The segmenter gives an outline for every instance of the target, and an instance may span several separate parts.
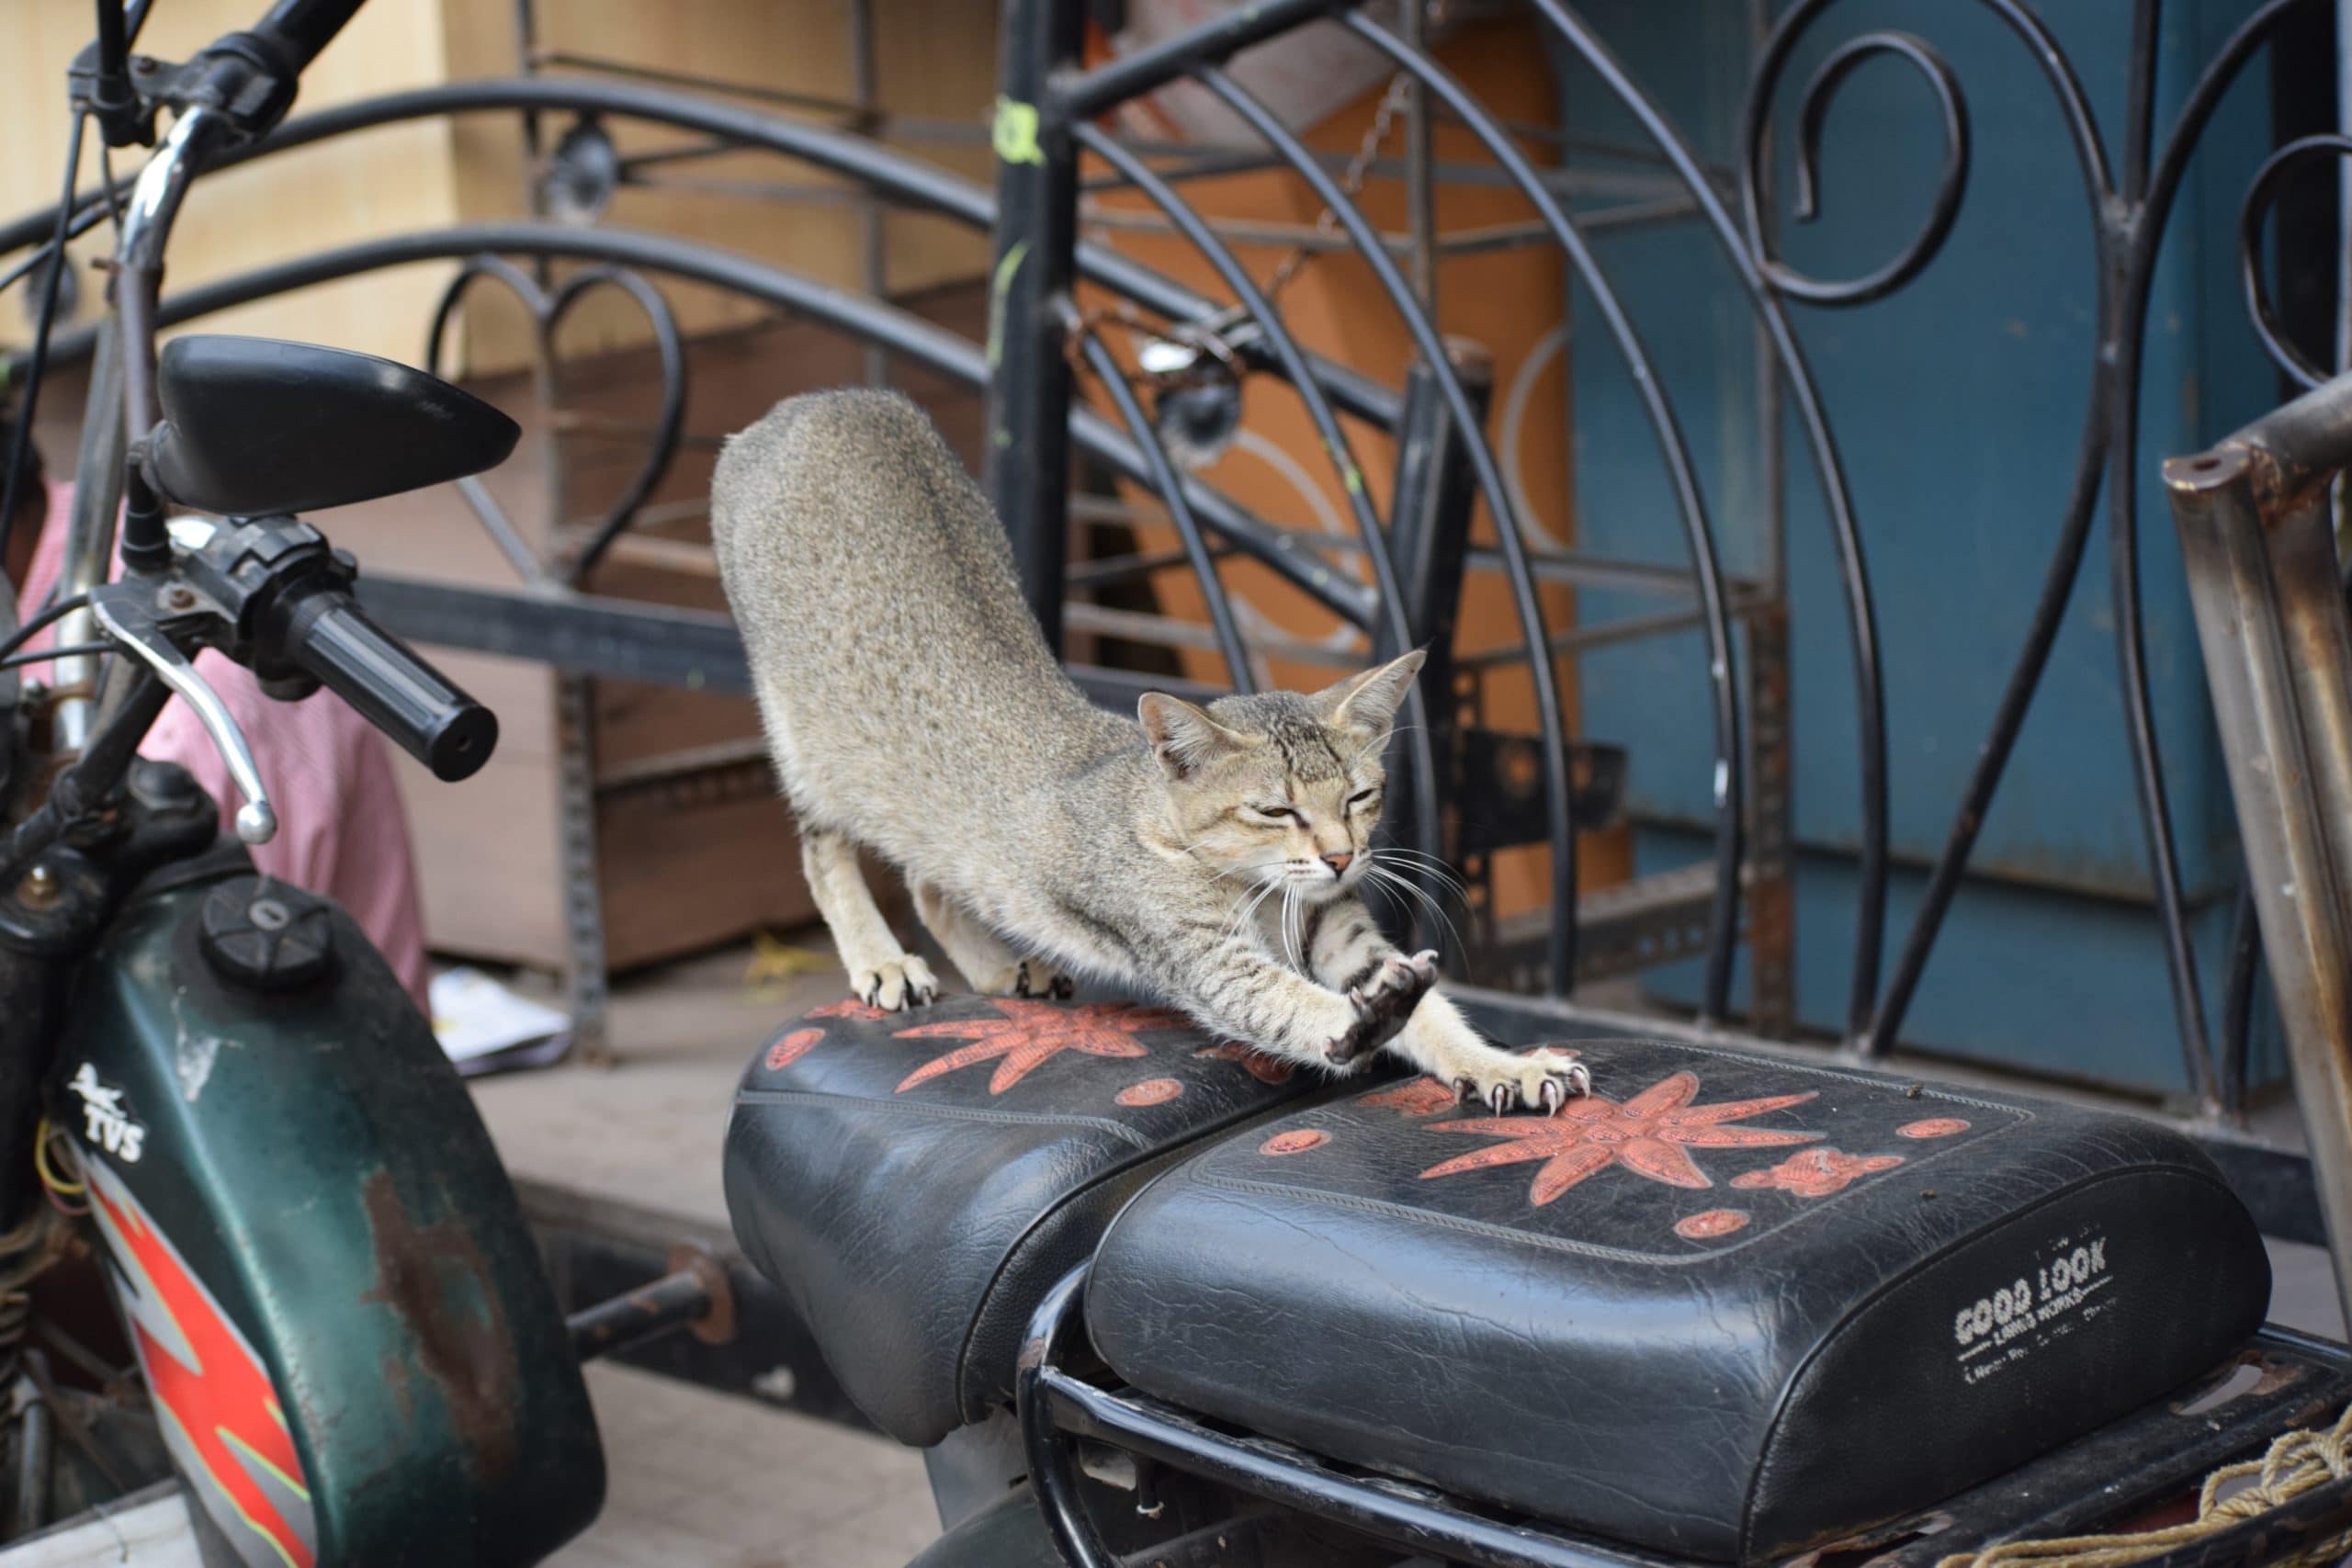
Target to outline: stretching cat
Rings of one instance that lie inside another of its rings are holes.
[[[1159,989],[1204,1026],[1283,1058],[1342,1070],[1381,1045],[1499,1113],[1520,1105],[1554,1111],[1589,1086],[1582,1066],[1554,1051],[1514,1055],[1482,1041],[1432,985],[1436,954],[1402,955],[1381,936],[1359,893],[1381,807],[1383,747],[1421,657],[1418,651],[1319,693],[1225,697],[1204,708],[1156,693],[1140,699],[1136,723],[1095,708],[1059,670],[1020,597],[1004,535],[971,478],[917,407],[894,394],[849,389],[790,399],[728,443],[714,477],[712,523],[721,576],[747,645],[773,754],[800,825],[808,882],[860,998],[891,1010],[931,1002],[937,984],[924,961],[900,948],[863,881],[856,849],[867,846],[907,874],[922,919],[976,988],[991,994],[1069,995],[1060,966]]]

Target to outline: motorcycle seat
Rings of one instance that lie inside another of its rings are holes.
[[[878,1428],[903,1442],[926,1447],[1011,1398],[1017,1348],[1029,1315],[1056,1280],[1087,1258],[1112,1214],[1152,1175],[1206,1138],[1289,1103],[1313,1086],[1307,1077],[1203,1033],[1172,1013],[1127,1004],[956,996],[918,1011],[888,1013],[851,1001],[822,1008],[789,1026],[752,1058],[735,1098],[722,1160],[727,1206],[745,1257],[790,1299],[846,1393]]]
[[[1595,1092],[1555,1116],[1493,1116],[1424,1079],[1297,1109],[1173,1167],[1121,1212],[1097,1248],[1083,1309],[1095,1350],[1136,1389],[1268,1437],[1622,1542],[1719,1562],[1773,1561],[1905,1517],[2160,1398],[2221,1361],[2262,1324],[2270,1289],[2267,1258],[2252,1218],[2195,1145],[2156,1122],[1689,1045],[1623,1040],[1582,1044]]]

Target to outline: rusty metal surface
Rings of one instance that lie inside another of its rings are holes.
[[[2352,379],[2347,378],[2203,455],[2170,460],[2165,467],[2244,846],[2344,1305],[2352,1310],[2352,654],[2325,492],[2325,476],[2305,467],[2308,455],[2344,451],[2352,442]],[[2282,468],[2267,439],[2302,456]]]

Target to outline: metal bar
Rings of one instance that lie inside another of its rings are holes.
[[[934,211],[985,231],[996,224],[996,205],[986,188],[968,179],[860,136],[695,96],[616,82],[526,77],[444,84],[335,106],[287,121],[261,141],[224,150],[209,165],[215,171],[363,129],[413,119],[475,112],[520,111],[527,121],[541,114],[564,111],[639,119],[717,136],[809,164],[872,187],[899,203]],[[1181,322],[1208,321],[1223,313],[1220,307],[1132,260],[1100,245],[1080,244],[1077,262],[1081,276],[1156,313]],[[1310,355],[1306,360],[1329,396],[1348,412],[1385,428],[1394,424],[1398,395],[1360,373]],[[0,255],[47,238],[54,222],[53,206],[0,225]],[[76,198],[77,207],[101,198],[95,189]],[[1253,356],[1260,368],[1280,368]]]
[[[1508,1524],[1470,1511],[1442,1494],[1363,1478],[1322,1462],[1307,1452],[1260,1438],[1238,1440],[1168,1404],[1138,1395],[1114,1395],[1074,1378],[1048,1360],[1033,1373],[1045,1416],[1035,1425],[1113,1446],[1416,1553],[1483,1568],[1668,1568],[1668,1560],[1555,1532],[1533,1523]],[[1107,1561],[1070,1555],[1076,1564]]]
[[[1301,175],[1351,237],[1403,320],[1442,396],[1491,513],[1509,572],[1513,605],[1529,649],[1549,648],[1545,615],[1527,568],[1521,524],[1473,403],[1454,371],[1434,325],[1390,260],[1379,249],[1358,206],[1263,104],[1219,68],[1208,67],[1193,74],[1222,102],[1236,112]],[[1562,994],[1573,988],[1576,976],[1577,846],[1566,766],[1566,744],[1556,672],[1549,658],[1531,658],[1529,669],[1537,718],[1544,739],[1543,787],[1551,832],[1552,927],[1548,988]],[[1384,597],[1398,592],[1392,581],[1382,581]]]
[[[1429,742],[1439,778],[1456,778],[1455,635],[1464,572],[1464,558],[1477,504],[1475,479],[1434,372],[1418,359],[1408,373],[1404,420],[1400,423],[1390,512],[1390,545],[1407,598],[1404,608],[1409,644],[1426,651],[1418,682],[1428,693]],[[1409,875],[1426,895],[1418,908],[1395,908],[1393,934],[1402,939],[1408,925],[1419,931],[1409,946],[1443,948],[1443,923],[1433,917],[1442,895],[1434,865],[1450,858],[1439,811],[1422,809],[1417,780],[1400,771],[1397,808],[1384,828],[1420,855]],[[1466,340],[1449,338],[1443,346],[1482,423],[1492,405],[1492,362],[1486,351]],[[1375,657],[1396,658],[1404,649],[1376,642]]]
[[[1082,44],[1083,12],[1059,0],[1008,0],[1002,14],[996,141],[998,210],[988,331],[985,488],[1007,535],[1025,601],[1049,648],[1059,653],[1070,487],[1069,428],[1073,380],[1067,349],[1067,314],[1075,276],[1078,152],[1061,115],[1038,112],[1051,77],[1076,66]]]
[[[1340,479],[1375,583],[1371,613],[1357,625],[1402,647],[1408,637],[1394,561],[1366,495],[1362,473],[1329,400],[1313,378],[1296,378],[1306,363],[1301,350],[1264,292],[1193,208],[1138,159],[1092,125],[1080,121],[1070,129],[1077,142],[1133,179],[1140,192],[1181,228],[1185,237],[1213,266],[1257,325],[1271,351],[1293,371],[1293,382]],[[1428,732],[1428,703],[1418,684],[1408,689],[1406,740],[1419,786],[1424,827],[1436,808],[1434,754]],[[1556,738],[1556,713],[1546,734]]]
[[[208,283],[166,299],[157,316],[165,327],[291,289],[407,263],[501,254],[583,259],[681,276],[738,293],[854,333],[878,339],[912,362],[977,388],[989,374],[978,344],[901,309],[753,259],[657,234],[623,231],[582,230],[553,223],[491,223],[456,227],[364,242]],[[1331,568],[1318,552],[1333,540],[1275,526],[1238,507],[1221,493],[1187,477],[1186,498],[1203,522],[1329,611],[1361,626],[1375,604],[1370,589]],[[1070,412],[1072,434],[1080,446],[1129,479],[1148,484],[1151,470],[1133,443],[1093,411],[1080,407]],[[62,334],[52,345],[51,358],[63,365],[93,351],[97,331],[85,327]]]
[[[2206,454],[2165,464],[2245,855],[2328,1229],[2340,1300],[2352,1322],[2352,628],[2338,585],[2324,477],[2313,483],[2308,454],[2339,457],[2352,450],[2352,377],[2302,398],[2271,425],[2256,424]],[[2312,441],[2313,415],[2336,423]]]
[[[1069,1447],[1058,1432],[1045,1391],[1045,1371],[1082,1331],[1082,1302],[1089,1266],[1082,1262],[1059,1280],[1040,1301],[1028,1324],[1015,1374],[1015,1413],[1029,1466],[1030,1479],[1057,1550],[1071,1568],[1111,1568],[1115,1560],[1094,1528],[1079,1495],[1077,1473]]]
[[[576,1358],[583,1362],[633,1348],[659,1337],[707,1321],[723,1309],[727,1292],[726,1276],[716,1259],[704,1255],[654,1280],[624,1294],[570,1314],[566,1320]]]
[[[1435,196],[1431,178],[1432,132],[1427,86],[1417,77],[1408,85],[1406,107],[1407,194],[1412,283],[1415,294],[1434,316],[1438,309]],[[1403,0],[1402,42],[1413,54],[1425,55],[1429,0]]]
[[[1757,246],[1745,238],[1688,141],[1587,23],[1559,0],[1532,0],[1534,6],[1561,40],[1594,72],[1609,94],[1632,114],[1688,189],[1770,336],[1773,355],[1791,392],[1821,484],[1846,607],[1857,714],[1860,823],[1855,956],[1849,991],[1847,1027],[1849,1037],[1862,1037],[1872,1016],[1883,942],[1889,840],[1884,694],[1876,623],[1863,547],[1839,457],[1808,367]]]
[[[1341,7],[1351,0],[1262,0],[1257,4],[1220,11],[1189,30],[1154,45],[1116,57],[1080,74],[1069,74],[1053,85],[1057,116],[1073,122],[1088,120],[1119,104],[1140,96],[1202,64],[1222,62],[1241,50]]]
[[[535,51],[534,65],[572,69],[703,93],[715,93],[806,111],[839,116],[844,129],[876,138],[896,137],[970,145],[985,143],[989,133],[983,123],[894,113],[864,100],[868,96],[861,91],[857,101],[655,68],[633,62],[550,50]]]
[[[2031,51],[2061,107],[2075,151],[2103,253],[2098,270],[2100,333],[2077,468],[2035,613],[1884,995],[1856,1046],[1866,1056],[1892,1049],[2048,663],[2079,569],[2102,479],[2134,500],[2117,502],[2117,515],[2136,515],[2136,422],[2120,422],[2130,449],[2114,452],[2107,403],[2116,396],[2109,356],[2118,340],[2136,344],[2144,331],[2152,276],[2188,161],[2224,94],[2279,19],[2301,0],[2271,0],[2233,32],[2185,96],[2139,205],[2120,217],[2110,212],[2115,192],[2088,100],[2051,36],[2030,14],[2004,9],[1999,16]],[[1785,54],[1806,22],[1831,0],[1810,0],[1783,16],[1766,62]],[[1744,166],[1756,165],[1758,110],[1752,107]],[[2136,401],[2137,347],[2120,395]],[[1758,76],[1758,97],[1770,79]]]
[[[750,671],[732,620],[721,614],[656,607],[594,596],[511,592],[389,576],[365,575],[356,585],[361,603],[391,631],[413,641],[529,660],[562,671],[743,694],[751,692]]]
[[[1216,631],[1209,625],[1155,613],[1123,609],[1074,599],[1065,606],[1065,622],[1068,628],[1159,646],[1224,653]],[[1247,646],[1264,655],[1345,671],[1360,670],[1364,662],[1362,654],[1288,638],[1260,637]]]
[[[879,134],[876,123],[880,107],[872,0],[854,0],[852,8],[852,71],[858,119],[855,128],[866,135]],[[884,205],[869,192],[861,191],[861,244],[864,285],[868,293],[879,299],[888,295],[886,214]],[[869,344],[865,355],[865,380],[870,387],[888,384],[888,358],[879,348]]]
[[[1213,633],[1212,643],[1225,662],[1230,684],[1240,693],[1253,693],[1258,685],[1228,597],[1205,539],[1187,501],[1164,445],[1127,382],[1124,369],[1099,335],[1082,329],[1081,346],[1091,367],[1122,417],[1151,470],[1153,491],[1162,498],[1204,599]],[[1067,589],[1060,573],[1050,586],[1058,598]]]
[[[1229,245],[1333,252],[1354,250],[1353,241],[1306,224],[1216,217],[1210,225]],[[1447,256],[1479,254],[1542,242],[1549,238],[1549,230],[1539,221],[1500,223],[1452,231],[1436,242],[1436,251]],[[1080,226],[1092,229],[1167,234],[1176,232],[1173,223],[1156,214],[1090,204],[1081,209]],[[1382,248],[1394,256],[1412,255],[1415,243],[1410,235],[1383,231],[1379,236]]]
[[[1505,132],[1454,77],[1360,15],[1351,15],[1346,24],[1436,93],[1515,180],[1545,221],[1589,291],[1635,384],[1675,493],[1709,644],[1710,711],[1715,746],[1716,880],[1713,933],[1702,990],[1702,1013],[1711,1018],[1724,1011],[1729,987],[1732,941],[1738,926],[1739,866],[1744,831],[1744,785],[1736,680],[1724,587],[1712,529],[1678,418],[1634,327],[1574,222],[1536,180],[1532,167]],[[1497,504],[1498,531],[1513,573],[1521,571],[1516,521]],[[1529,637],[1530,648],[1549,640]]]

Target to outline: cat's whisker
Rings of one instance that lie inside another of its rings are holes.
[[[1467,946],[1458,930],[1439,903],[1417,884],[1398,874],[1375,865],[1366,867],[1368,874],[1421,902],[1442,925],[1451,937],[1457,952],[1467,952]]]
[[[1393,859],[1399,862],[1419,880],[1433,881],[1462,901],[1467,904],[1467,888],[1459,878],[1441,862],[1407,851],[1383,848],[1368,858],[1374,863]]]
[[[1351,753],[1348,760],[1348,765],[1352,766],[1354,762],[1369,752],[1376,749],[1385,750],[1388,743],[1398,736],[1418,732],[1427,728],[1421,725],[1394,727],[1388,731],[1367,741]]]

